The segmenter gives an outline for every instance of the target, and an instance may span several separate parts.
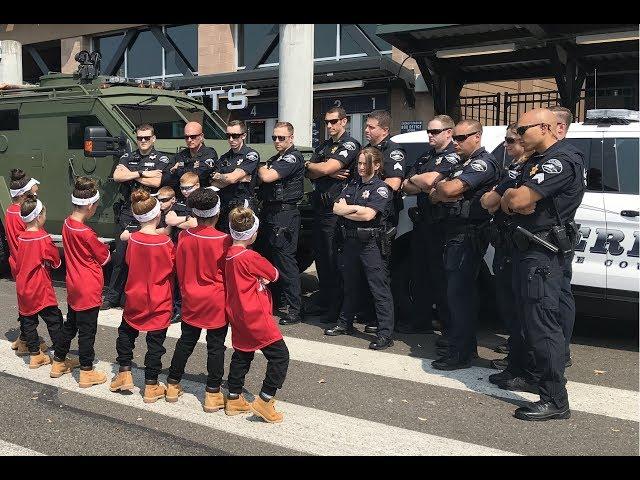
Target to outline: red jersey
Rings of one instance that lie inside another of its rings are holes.
[[[255,351],[283,338],[278,326],[272,315],[272,301],[270,291],[259,280],[263,278],[273,282],[277,280],[279,275],[278,270],[268,261],[258,253],[240,246],[231,245],[227,253],[225,271],[226,303],[227,315],[231,324],[233,348],[242,351]]]
[[[227,324],[225,309],[225,290],[223,276],[224,272],[226,252],[232,243],[231,237],[209,226],[198,226],[180,232],[176,255],[176,262],[177,278],[180,286],[182,297],[182,321],[193,326],[206,329],[215,329],[223,327]]]
[[[4,224],[5,230],[5,234],[9,248],[9,262],[12,276],[15,280],[15,268],[18,245],[18,237],[20,233],[25,231],[25,224],[22,220],[20,214],[21,205],[12,203],[7,209],[5,216],[5,220]]]
[[[41,229],[37,231],[24,231],[18,237],[18,249],[16,257],[16,287],[19,313],[24,316],[34,315],[46,307],[51,306],[57,306],[57,301],[51,280],[51,269],[61,267],[61,259],[57,248],[46,231]]]
[[[100,306],[104,280],[102,267],[110,260],[110,254],[108,246],[99,241],[95,232],[88,226],[69,217],[68,216],[64,223],[62,232],[66,271],[67,302],[73,310],[78,311],[86,310]]]
[[[172,294],[174,281],[173,276],[173,271],[175,260],[175,251],[173,243],[167,235],[151,235],[137,231],[131,234],[127,247],[125,259],[129,269],[125,290],[126,297],[123,318],[130,326],[140,331],[151,331],[163,329],[169,327],[172,314],[173,301]]]

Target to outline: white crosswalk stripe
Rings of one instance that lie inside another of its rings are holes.
[[[42,384],[54,386],[98,399],[158,414],[247,438],[260,441],[309,454],[322,455],[483,455],[514,455],[513,453],[488,447],[361,419],[285,402],[278,402],[278,409],[284,413],[286,419],[282,424],[272,425],[259,421],[251,421],[252,417],[228,417],[222,412],[208,414],[202,411],[204,385],[183,379],[181,383],[185,393],[177,403],[158,402],[151,404],[143,404],[138,387],[133,396],[110,392],[105,384],[87,389],[80,389],[75,379],[69,375],[56,379],[50,378],[48,366],[33,370],[27,368],[26,359],[16,356],[10,349],[10,342],[0,339],[0,371]],[[104,372],[117,371],[117,366],[100,360],[95,367]],[[144,371],[135,367],[132,371],[136,385],[144,385]]]
[[[43,456],[44,454],[35,451],[12,443],[6,442],[0,439],[0,456]]]
[[[411,357],[391,353],[374,351],[290,337],[285,337],[291,359],[325,366],[404,380],[464,391],[469,391],[509,399],[536,401],[540,397],[529,393],[503,390],[488,382],[488,376],[497,371],[485,368],[478,367],[450,372],[442,372],[431,368],[431,359]],[[566,384],[572,410],[638,422],[640,418],[638,398],[638,392],[570,381]],[[100,312],[99,317],[99,325],[117,327],[121,324],[122,310],[114,309]],[[170,325],[167,336],[173,338],[180,338],[180,324]],[[205,344],[205,332],[203,331],[198,341]],[[231,346],[229,333],[225,344]]]

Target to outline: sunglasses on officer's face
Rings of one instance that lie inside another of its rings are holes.
[[[439,134],[446,130],[450,130],[450,128],[446,128],[442,129],[427,129],[427,133],[434,136]]]
[[[227,140],[228,139],[232,138],[235,140],[239,139],[240,138],[245,134],[243,133],[226,133]]]
[[[273,142],[274,141],[278,140],[276,141],[282,142],[286,140],[289,136],[282,136],[272,135],[271,139],[272,138]]]
[[[516,143],[517,139],[513,137],[505,137],[505,142],[508,144],[512,144]]]
[[[469,137],[478,133],[480,132],[476,131],[471,133],[458,135],[453,135],[452,138],[455,142],[460,143],[464,141]]]
[[[137,140],[141,142],[145,141],[150,141],[152,137],[153,136],[136,136]]]
[[[528,129],[533,127],[542,125],[546,125],[550,128],[550,124],[541,123],[538,123],[529,125],[521,126],[520,126],[516,128],[516,133],[517,131],[518,135],[523,136]]]
[[[194,140],[198,138],[198,137],[202,135],[202,133],[198,133],[200,134],[190,135],[185,135],[184,138],[186,140]]]
[[[341,119],[325,119],[324,121],[326,125],[330,125],[328,124],[334,125],[338,123]]]

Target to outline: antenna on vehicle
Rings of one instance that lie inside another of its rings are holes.
[[[597,67],[594,67],[594,109],[597,109]]]

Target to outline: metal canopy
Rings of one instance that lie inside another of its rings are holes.
[[[598,73],[638,72],[638,40],[614,41],[603,43],[601,39],[587,39],[590,43],[578,44],[575,37],[580,36],[633,31],[637,32],[637,24],[390,24],[382,24],[377,27],[377,35],[414,58],[433,96],[436,113],[448,113],[455,117],[455,105],[461,89],[465,83],[549,77],[555,77],[563,106],[574,110],[586,75],[597,68]],[[483,49],[496,53],[468,55],[469,49]],[[445,58],[451,49],[464,49],[454,53],[459,56]]]

